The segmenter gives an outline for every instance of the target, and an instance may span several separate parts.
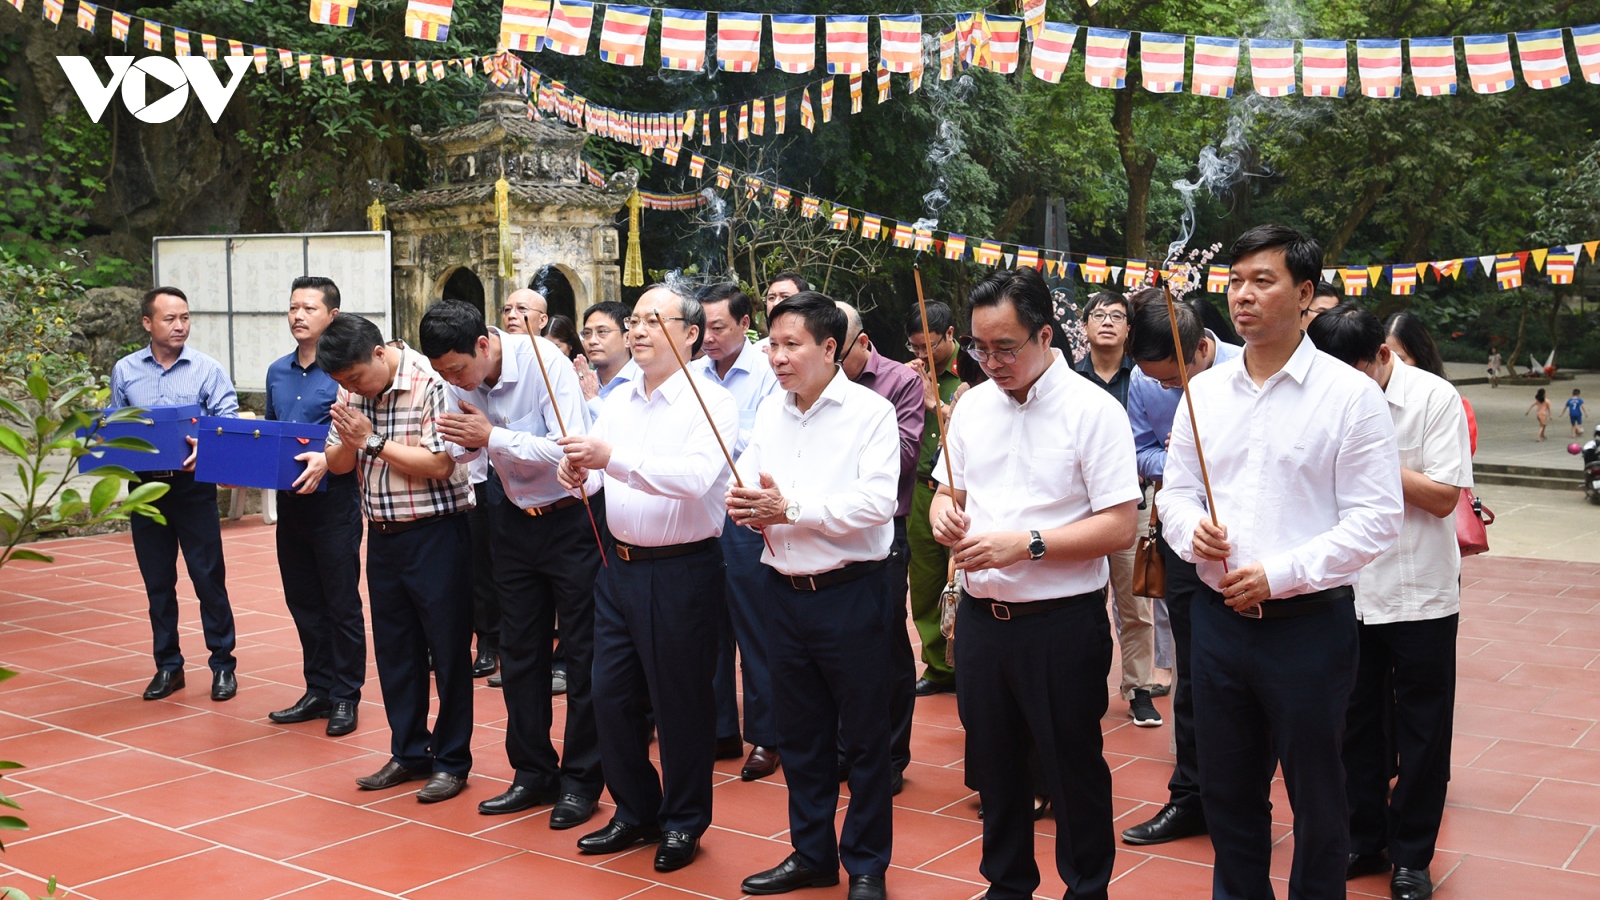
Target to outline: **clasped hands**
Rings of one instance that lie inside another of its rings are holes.
[[[935,540],[950,548],[956,568],[965,571],[977,571],[1002,568],[1030,559],[1028,548],[1032,536],[1027,532],[990,532],[978,535],[968,535],[971,517],[951,503],[930,521]]]
[[[568,490],[577,491],[582,489],[591,470],[603,469],[609,464],[613,447],[608,443],[589,435],[570,435],[558,439],[557,444],[566,452],[558,467],[557,474],[559,483]]]
[[[769,473],[759,472],[759,488],[730,486],[725,495],[725,504],[729,515],[735,524],[758,529],[764,526],[789,524],[787,516],[788,502]]]
[[[1226,604],[1237,612],[1244,612],[1271,598],[1271,589],[1261,562],[1255,562],[1238,569],[1231,570],[1225,573],[1219,584]],[[1226,527],[1214,523],[1207,517],[1199,521],[1194,534],[1192,547],[1195,555],[1203,559],[1225,563],[1233,548],[1228,540]]]

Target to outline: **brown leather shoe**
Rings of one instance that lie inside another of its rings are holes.
[[[368,791],[389,789],[410,781],[420,780],[428,778],[428,773],[412,771],[392,760],[372,775],[356,779],[356,783],[359,789]]]
[[[780,761],[778,753],[775,749],[755,746],[751,751],[741,771],[741,780],[746,781],[752,781],[767,777],[775,773],[779,766]]]
[[[419,803],[434,803],[450,799],[458,795],[464,789],[466,782],[466,777],[442,772],[435,772],[429,778],[426,784],[417,792],[416,797]]]

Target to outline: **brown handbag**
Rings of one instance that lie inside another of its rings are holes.
[[[1156,504],[1152,497],[1150,516],[1146,532],[1138,537],[1135,548],[1132,578],[1132,592],[1137,596],[1158,599],[1165,598],[1165,564],[1156,544],[1159,525]]]

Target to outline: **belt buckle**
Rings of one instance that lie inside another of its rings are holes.
[[[793,579],[795,588],[801,590],[809,590],[813,592],[817,590],[816,581],[814,576],[798,576]],[[802,579],[804,582],[807,586],[802,586]]]
[[[1243,617],[1253,619],[1262,619],[1264,615],[1262,607],[1262,603],[1258,603],[1246,610],[1241,610],[1237,613]]]
[[[998,602],[991,602],[990,609],[991,613],[995,619],[1002,621],[1007,621],[1013,618],[1009,606]]]
[[[541,507],[536,507],[534,508],[528,508],[524,510],[529,516],[534,517],[542,516],[545,512],[545,508]]]
[[[627,545],[616,543],[615,548],[618,557],[623,561],[627,561],[631,562],[631,548]]]

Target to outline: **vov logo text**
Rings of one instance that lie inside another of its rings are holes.
[[[226,86],[221,82],[210,61],[202,56],[159,57],[110,56],[103,58],[112,76],[103,83],[89,59],[82,56],[57,56],[58,61],[92,121],[98,123],[114,95],[120,90],[124,105],[135,118],[149,124],[165,123],[177,117],[187,106],[191,89],[213,123],[218,121],[251,64],[250,57],[230,56],[223,58],[231,76]],[[147,83],[151,78],[171,89],[168,93],[154,100],[148,100]]]

